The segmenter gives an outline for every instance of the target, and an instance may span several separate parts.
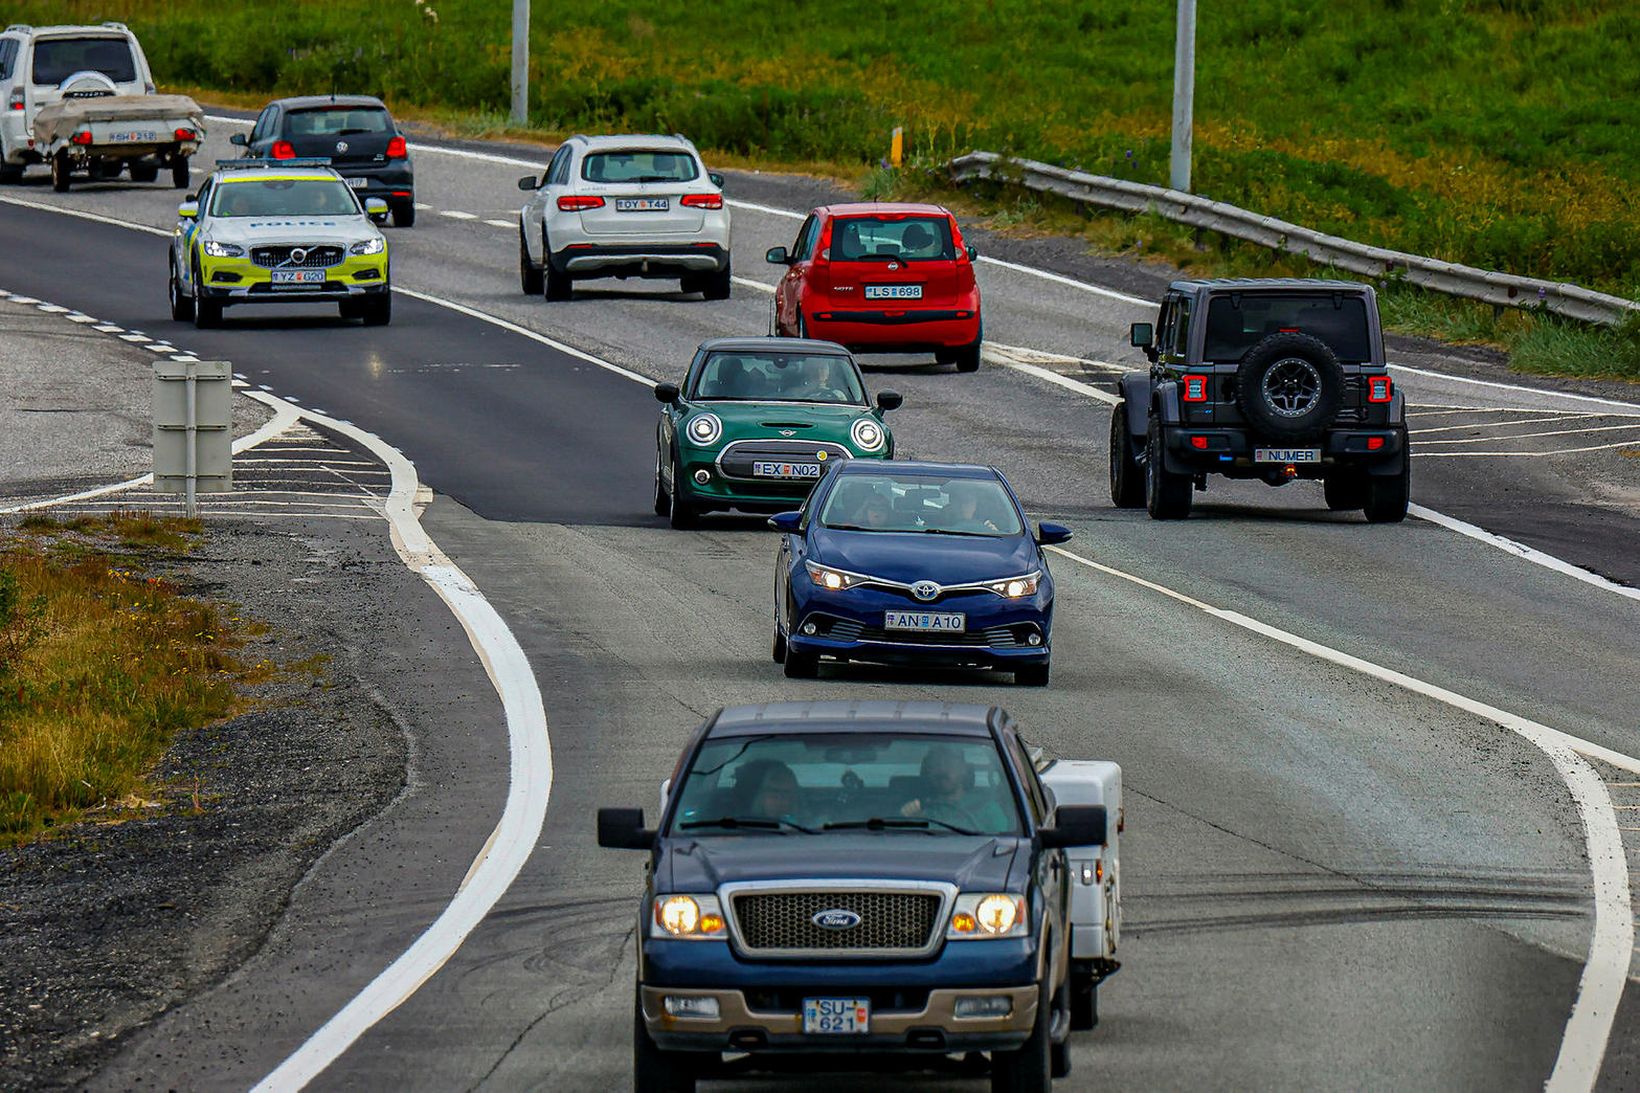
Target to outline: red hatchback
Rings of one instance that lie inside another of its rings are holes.
[[[854,203],[815,208],[806,219],[791,250],[780,246],[767,251],[768,262],[789,267],[776,291],[772,333],[780,336],[813,338],[839,343],[856,352],[913,353],[932,352],[939,363],[955,363],[959,371],[972,372],[979,368],[983,330],[980,295],[974,272],[975,249],[964,245],[955,217],[941,206],[909,203]]]

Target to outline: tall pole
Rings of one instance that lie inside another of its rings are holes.
[[[1190,192],[1193,127],[1193,97],[1195,54],[1196,0],[1178,0],[1175,63],[1175,80],[1172,123],[1172,139],[1170,165],[1170,186],[1177,191]]]
[[[528,121],[528,41],[530,14],[530,0],[513,0],[511,68],[511,104],[510,121],[516,127],[525,127]]]

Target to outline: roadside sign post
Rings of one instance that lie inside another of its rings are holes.
[[[154,363],[153,406],[154,489],[158,493],[183,494],[187,517],[197,516],[197,494],[228,492],[232,489],[232,366],[226,361],[162,361]]]
[[[528,39],[530,16],[530,0],[513,0],[511,64],[511,103],[510,122],[517,127],[526,127],[528,120]]]
[[[1172,122],[1172,137],[1170,163],[1170,188],[1182,192],[1190,192],[1193,131],[1193,93],[1195,56],[1196,0],[1178,0],[1175,65],[1175,80]]]

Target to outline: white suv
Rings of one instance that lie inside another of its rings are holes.
[[[33,138],[33,122],[39,109],[75,94],[91,93],[123,95],[153,94],[155,88],[149,65],[135,35],[122,23],[111,22],[92,26],[32,26],[13,24],[0,33],[0,182],[19,182],[27,164],[43,162]],[[134,173],[144,172],[150,165],[134,166]]]
[[[606,277],[679,278],[684,292],[700,292],[709,300],[729,299],[731,290],[730,215],[722,196],[723,176],[707,172],[693,143],[681,136],[573,136],[560,146],[543,176],[520,178],[519,187],[532,195],[520,212],[520,278],[525,294],[544,294],[547,300],[568,300],[574,280]]]

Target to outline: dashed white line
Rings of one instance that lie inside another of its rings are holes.
[[[497,219],[485,219],[483,222],[488,225],[500,228],[509,229],[517,227],[517,222],[513,221]]]
[[[1548,431],[1520,434],[1491,435],[1480,437],[1437,440],[1422,440],[1420,434],[1419,445],[1425,447],[1439,445],[1458,445],[1499,442],[1548,437],[1563,436],[1615,431],[1633,431],[1640,429],[1640,425],[1630,423],[1612,426],[1594,426],[1586,428]],[[1473,425],[1464,428],[1475,428]],[[1497,423],[1503,425],[1513,423]]]
[[[456,210],[439,210],[438,214],[448,218],[460,220],[474,220],[478,218],[475,215],[467,212]]]

